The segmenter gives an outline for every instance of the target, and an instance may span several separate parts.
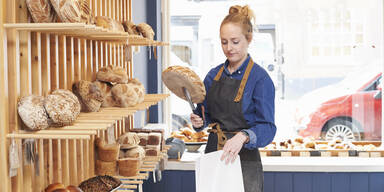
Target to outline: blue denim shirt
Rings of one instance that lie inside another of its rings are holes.
[[[252,149],[268,145],[274,138],[276,131],[276,127],[274,121],[274,112],[275,88],[273,82],[265,70],[255,63],[252,69],[245,87],[242,99],[242,109],[244,117],[250,128],[245,130],[249,134],[250,140],[244,147],[248,149]],[[227,68],[229,62],[227,61],[210,70],[204,79],[204,83],[207,94],[215,76],[224,64],[224,70],[222,74],[223,75],[234,79],[241,80],[248,64],[250,57],[249,55],[248,57],[240,67],[235,71],[231,75]],[[204,105],[205,111],[205,123],[204,127],[211,123],[212,123],[208,114],[209,108],[207,108],[206,98],[203,103],[197,105],[201,117],[201,106]]]

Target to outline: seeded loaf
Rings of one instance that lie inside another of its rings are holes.
[[[31,96],[26,96],[19,99],[18,104],[18,113],[23,122],[29,130],[39,130],[44,129],[49,127],[50,121],[49,123],[49,118],[44,107],[44,97],[42,96],[30,95]]]
[[[104,95],[98,86],[90,81],[81,80],[73,84],[72,89],[73,93],[78,97],[79,101],[81,104],[81,111],[86,112],[95,112],[99,111],[101,105],[104,100]]]

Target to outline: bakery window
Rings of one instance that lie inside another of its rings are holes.
[[[276,4],[269,2],[260,4],[256,1],[249,1],[241,4],[247,4],[255,11],[256,19],[254,37],[248,49],[249,53],[256,63],[266,70],[275,84],[276,91],[275,110],[275,122],[277,129],[273,147],[281,149],[306,149],[305,141],[315,141],[314,146],[309,143],[307,147],[328,147],[322,144],[332,144],[331,148],[343,148],[335,142],[343,141],[344,148],[355,147],[361,142],[367,142],[373,149],[381,145],[382,123],[382,96],[383,46],[383,16],[382,4],[377,1],[373,9],[362,2],[351,5],[345,0],[340,3],[332,2],[325,5],[316,0],[312,0],[307,3],[290,5],[287,1]],[[226,10],[235,3],[228,1],[182,1],[170,0],[171,31],[170,42],[173,47],[171,51],[171,64],[188,66],[192,69],[203,79],[210,69],[224,62],[226,58],[222,52],[219,35],[220,23],[227,13]],[[172,106],[178,106],[172,109],[174,125],[173,129],[179,129],[185,127],[189,120],[190,109],[186,102],[171,95]],[[190,54],[190,60],[185,61],[185,56]],[[362,147],[369,148],[360,143]],[[348,141],[351,145],[344,144]]]

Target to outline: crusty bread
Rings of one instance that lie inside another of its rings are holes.
[[[140,140],[137,134],[133,132],[126,132],[118,138],[118,142],[120,145],[122,149],[127,148],[132,148],[138,146]]]
[[[61,183],[54,183],[50,184],[45,188],[45,192],[53,192],[54,190],[61,189],[65,189],[65,186]]]
[[[138,102],[138,96],[134,88],[131,84],[117,84],[116,86],[115,84],[111,90],[113,97],[119,107],[130,107],[135,106]]]
[[[34,22],[37,23],[51,23],[56,21],[57,16],[50,3],[49,0],[26,0],[26,4]]]
[[[128,21],[123,22],[123,26],[125,31],[126,32],[131,35],[140,35],[140,32],[138,31],[136,26],[132,21],[128,20]]]
[[[50,0],[50,1],[56,12],[62,22],[71,23],[78,23],[82,21],[81,18],[82,14],[81,5],[81,0]]]
[[[72,185],[70,185],[65,188],[71,192],[83,192],[79,187]]]
[[[134,89],[138,96],[138,101],[136,102],[141,103],[144,101],[145,93],[145,88],[143,84],[136,78],[133,78],[128,80],[128,84],[132,84]]]
[[[96,79],[100,81],[112,83],[117,83],[124,84],[128,82],[128,75],[126,71],[122,68],[117,66],[109,65],[106,67],[100,68],[96,75]]]
[[[161,140],[162,136],[161,133],[157,133],[151,132],[153,133],[149,133],[148,138],[147,145],[160,145]]]
[[[125,158],[123,159],[119,159],[118,162],[119,171],[119,175],[128,177],[132,176],[136,176],[138,174],[141,163],[140,159],[138,158]]]
[[[107,82],[102,82],[97,80],[93,82],[96,86],[98,86],[104,96],[104,99],[101,105],[101,107],[112,107],[117,106],[117,105],[112,95],[111,88],[112,90],[113,85]]]
[[[118,21],[108,17],[104,16],[97,16],[96,19],[96,25],[104,28],[110,31],[117,32],[125,32],[124,28],[122,23],[118,22]]]
[[[145,148],[146,154],[144,155],[149,156],[158,156],[160,152],[160,146],[158,145],[147,145]]]
[[[71,125],[76,119],[80,112],[81,106],[77,98],[71,91],[58,89],[60,90],[58,90],[53,91],[50,95],[48,95],[45,100],[44,106],[50,119],[53,121],[53,125],[56,126],[62,126]]]
[[[139,137],[140,141],[139,145],[142,146],[146,146],[148,141],[148,133],[140,132],[141,133],[137,133],[138,137]]]
[[[112,162],[117,160],[119,155],[120,146],[121,145],[117,143],[113,144],[106,144],[105,141],[99,138],[98,137],[95,141],[95,146],[96,144],[98,157],[101,161],[110,162]]]
[[[89,24],[95,24],[95,18],[89,4],[87,0],[80,0],[81,12],[81,22],[83,22]]]
[[[18,113],[20,117],[28,129],[32,130],[38,130],[48,128],[50,123],[49,118],[44,107],[44,97],[42,96],[30,95],[31,96],[26,96],[19,99],[18,104]]]
[[[104,95],[98,86],[90,81],[81,80],[79,81],[74,83],[72,87],[72,90],[74,94],[78,97],[79,101],[81,104],[81,111],[88,112],[94,112],[98,111],[101,105],[104,100]]]
[[[183,87],[184,87],[189,91],[193,103],[201,103],[204,101],[206,93],[204,84],[196,73],[187,67],[179,66],[170,66],[162,72],[162,80],[169,90],[179,97],[185,100],[187,100],[185,96],[183,91]]]
[[[136,146],[136,147],[127,150],[124,155],[124,158],[141,158],[145,157],[145,152],[144,148],[140,146]]]
[[[136,27],[138,31],[142,34],[142,36],[148,39],[153,40],[154,38],[155,33],[154,32],[151,26],[145,23],[141,23],[136,26]]]

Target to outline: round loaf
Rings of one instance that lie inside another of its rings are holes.
[[[98,86],[104,96],[104,99],[101,105],[101,107],[112,107],[117,106],[117,104],[112,95],[111,88],[112,90],[113,85],[107,82],[96,81],[92,82],[97,86]]]
[[[128,20],[128,21],[123,22],[123,26],[125,31],[126,32],[131,35],[140,35],[140,32],[138,31],[136,26],[132,21]]]
[[[77,96],[79,101],[81,104],[81,111],[88,112],[97,112],[100,108],[101,105],[104,100],[104,95],[97,85],[89,81],[82,80],[73,84],[72,89],[73,93]]]
[[[138,96],[138,103],[142,103],[144,100],[145,93],[145,89],[144,85],[137,79],[135,78],[128,80],[128,84],[132,84],[133,87]]]
[[[53,183],[49,185],[45,188],[45,192],[52,192],[57,189],[65,189],[65,186],[61,183]]]
[[[48,0],[26,0],[26,4],[34,22],[37,23],[51,23],[56,21],[56,14]]]
[[[124,155],[125,158],[144,158],[145,156],[145,151],[143,147],[139,146],[136,147],[131,149],[129,149],[127,150]]]
[[[26,96],[19,99],[18,104],[18,113],[20,117],[26,126],[31,130],[38,130],[48,128],[50,123],[49,122],[49,118],[44,107],[44,97],[42,96],[30,95],[31,96]]]
[[[48,115],[52,120],[54,124],[54,126],[62,126],[71,125],[76,119],[80,112],[81,106],[76,96],[71,92],[67,90],[56,90],[46,97],[44,105]]]
[[[52,5],[54,8],[57,14],[62,22],[71,23],[78,23],[82,21],[82,16],[81,3],[80,1],[82,0],[50,0]]]
[[[141,23],[136,26],[136,27],[138,31],[142,34],[142,36],[148,39],[153,40],[154,38],[155,33],[154,32],[151,26],[145,23]]]
[[[100,81],[112,83],[115,83],[124,84],[128,82],[128,76],[126,71],[122,68],[117,66],[109,65],[106,67],[100,68],[96,75],[96,79]]]
[[[138,95],[135,90],[133,86],[130,84],[118,84],[114,86],[113,87],[111,90],[113,97],[119,107],[130,107],[135,106],[138,102]]]
[[[204,101],[206,93],[204,84],[196,73],[187,67],[177,66],[170,66],[162,72],[162,80],[169,90],[179,97],[185,100],[187,100],[185,96],[183,91],[183,87],[184,87],[189,91],[193,103],[201,103]]]
[[[122,149],[127,148],[132,148],[136,147],[140,143],[140,139],[136,133],[132,132],[126,132],[118,138],[118,142],[120,145]]]

